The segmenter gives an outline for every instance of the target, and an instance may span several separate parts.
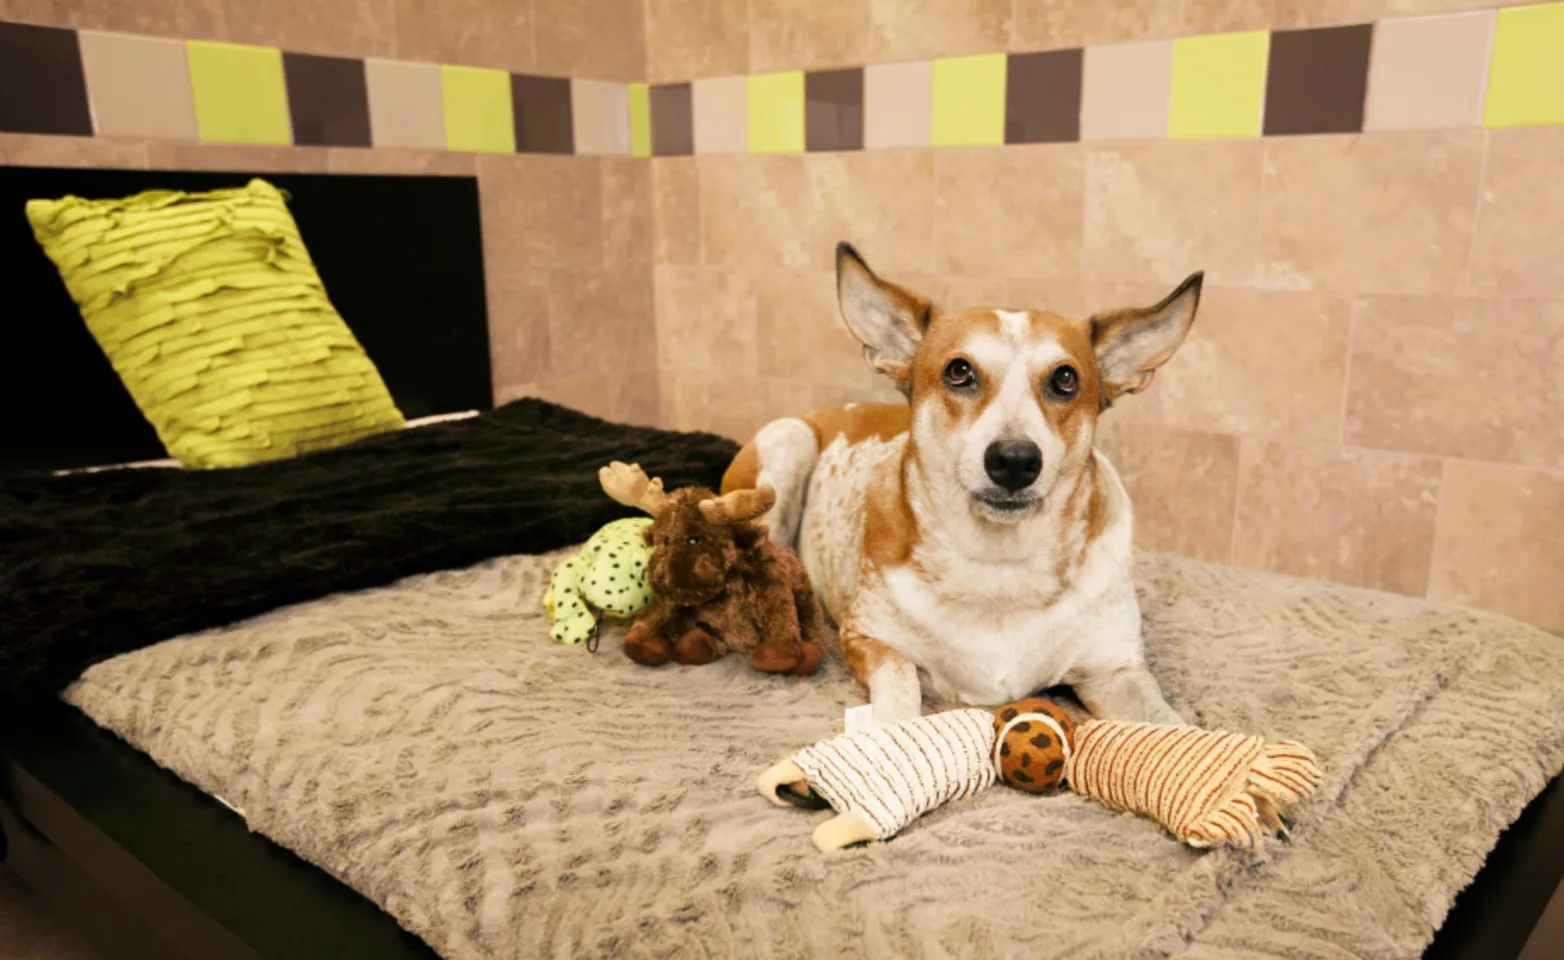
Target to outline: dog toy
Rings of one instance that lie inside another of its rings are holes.
[[[763,772],[756,785],[775,804],[835,809],[838,814],[815,829],[813,843],[823,852],[866,841],[889,839],[919,816],[949,800],[971,795],[999,781],[1031,793],[1042,793],[1063,784],[1112,808],[1146,815],[1191,847],[1232,846],[1259,853],[1266,832],[1286,836],[1282,814],[1314,792],[1321,778],[1314,756],[1300,744],[1180,726],[1089,720],[1077,724],[1054,702],[1032,697],[1000,708],[996,713],[971,709],[946,712],[822,741]]]
[[[734,491],[720,498],[707,488],[693,487],[665,493],[660,480],[649,479],[639,466],[615,462],[600,472],[603,488],[621,503],[642,509],[653,517],[644,534],[651,551],[647,566],[648,583],[655,595],[624,640],[624,650],[631,659],[649,667],[665,663],[704,664],[730,653],[746,654],[752,666],[760,671],[805,676],[817,671],[823,657],[824,614],[796,554],[770,540],[764,526],[751,522],[771,507],[776,496],[771,488]]]
[[[645,540],[645,532],[652,522],[646,518],[627,518],[609,523],[588,539],[579,553],[555,569],[542,601],[551,621],[551,637],[562,644],[586,644],[589,650],[596,650],[600,617],[630,618],[642,613],[654,595],[647,581],[646,570],[651,551]]]

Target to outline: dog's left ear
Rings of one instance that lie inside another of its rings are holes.
[[[1163,301],[1151,307],[1127,309],[1096,315],[1091,319],[1093,347],[1104,394],[1104,405],[1123,394],[1139,392],[1149,385],[1156,370],[1169,359],[1185,339],[1195,317],[1203,282],[1203,271],[1189,277]]]

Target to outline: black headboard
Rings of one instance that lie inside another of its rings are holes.
[[[165,451],[85,327],[55,268],[39,249],[24,215],[26,200],[74,195],[92,198],[120,197],[149,189],[205,190],[242,185],[258,175],[288,193],[292,212],[331,299],[379,369],[401,411],[410,418],[493,406],[477,180],[470,177],[207,173],[0,167],[0,456],[0,471],[66,467],[166,457]]]

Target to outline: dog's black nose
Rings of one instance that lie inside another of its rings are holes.
[[[986,473],[993,482],[1011,492],[1018,491],[1028,486],[1038,478],[1042,468],[1042,453],[1034,443],[1024,442],[995,442],[985,450],[984,463]]]

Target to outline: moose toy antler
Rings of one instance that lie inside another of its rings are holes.
[[[649,478],[640,466],[616,461],[599,471],[599,480],[606,493],[618,503],[644,511],[654,518],[645,535],[652,552],[647,568],[647,582],[657,595],[626,638],[623,646],[629,658],[646,665],[708,663],[729,652],[747,653],[753,666],[762,671],[806,676],[816,671],[822,658],[823,612],[794,553],[770,541],[763,525],[752,523],[776,503],[772,487],[731,491],[719,497],[709,489],[694,486],[666,493],[660,479]]]

